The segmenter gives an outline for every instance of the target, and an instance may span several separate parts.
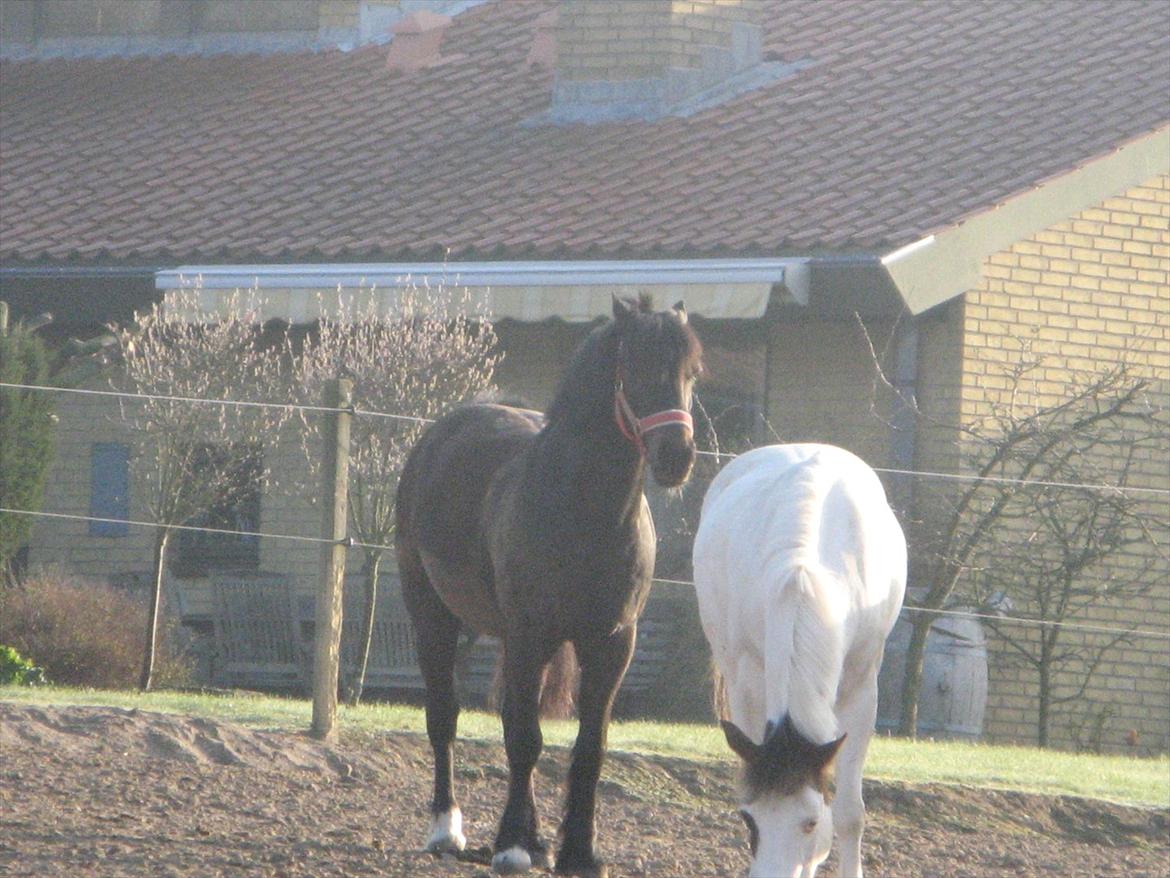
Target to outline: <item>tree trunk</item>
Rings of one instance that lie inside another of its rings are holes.
[[[1038,666],[1039,687],[1037,725],[1037,743],[1040,748],[1047,748],[1049,744],[1049,732],[1052,698],[1052,657],[1055,646],[1056,630],[1042,630],[1041,635],[1041,645]]]
[[[1047,663],[1041,663],[1039,670],[1038,726],[1037,727],[1037,743],[1040,748],[1047,748],[1049,744],[1049,719],[1051,698],[1050,691],[1050,675]]]
[[[935,618],[933,614],[923,612],[914,614],[911,637],[907,647],[901,697],[901,712],[899,730],[900,735],[913,739],[917,738],[918,711],[926,643],[930,628]]]
[[[153,564],[154,582],[148,609],[144,656],[139,685],[140,691],[147,691],[151,688],[157,647],[158,624],[165,567],[166,551],[170,535],[169,528],[163,527],[156,538],[153,556]]]
[[[368,556],[364,566],[365,582],[364,603],[360,639],[360,647],[356,669],[349,688],[348,701],[349,706],[356,706],[359,702],[363,692],[373,634],[381,553],[379,550]]]

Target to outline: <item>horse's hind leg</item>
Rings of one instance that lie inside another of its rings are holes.
[[[837,757],[836,774],[836,796],[832,804],[834,828],[840,843],[838,877],[843,878],[863,878],[861,854],[861,841],[865,820],[865,809],[862,796],[862,774],[869,742],[873,733],[877,710],[876,665],[870,679],[866,680],[854,694],[837,709],[840,728],[848,734]]]
[[[557,873],[600,878],[607,873],[594,854],[596,789],[605,755],[608,727],[615,695],[633,654],[637,629],[631,625],[612,634],[602,641],[575,644],[581,672],[580,690],[578,703],[579,729],[572,755],[565,816],[561,828],[561,845],[556,863]]]
[[[433,820],[426,850],[435,853],[462,851],[467,843],[462,831],[462,813],[454,797],[453,750],[459,707],[455,692],[454,671],[460,622],[441,601],[419,564],[400,558],[403,596],[415,628],[419,666],[426,686],[426,726],[434,757],[434,789],[431,809]]]

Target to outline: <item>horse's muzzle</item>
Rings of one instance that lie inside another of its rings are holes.
[[[673,488],[682,485],[690,476],[696,457],[696,451],[691,428],[689,423],[680,421],[669,424],[664,424],[644,434],[643,439],[645,443],[647,460],[655,481],[664,488]]]

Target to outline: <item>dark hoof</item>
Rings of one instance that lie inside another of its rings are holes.
[[[608,870],[606,865],[592,857],[566,857],[563,852],[558,858],[555,870],[556,875],[571,876],[575,878],[608,878]]]
[[[552,858],[546,846],[539,845],[530,851],[533,868],[546,870],[553,865]]]

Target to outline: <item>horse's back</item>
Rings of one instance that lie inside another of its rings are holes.
[[[429,427],[409,454],[399,482],[396,511],[397,521],[396,537],[400,567],[423,566],[432,585],[451,609],[471,626],[494,634],[498,625],[490,568],[482,532],[485,499],[495,476],[526,449],[544,424],[539,412],[492,404],[472,404],[454,410]],[[403,589],[415,587],[404,574]]]
[[[841,575],[855,573],[867,585],[867,594],[858,597],[871,602],[882,598],[890,576],[905,575],[905,545],[900,526],[888,504],[883,487],[875,472],[862,460],[846,450],[832,446],[810,443],[765,446],[741,455],[726,466],[713,481],[703,501],[700,528],[696,541],[696,557],[718,552],[749,580],[767,577],[788,563],[818,563]]]
[[[729,679],[775,675],[777,667],[822,662],[828,692],[848,687],[880,659],[882,646],[900,607],[905,585],[906,555],[902,531],[888,505],[882,485],[872,469],[849,451],[826,445],[798,444],[762,447],[740,456],[719,473],[706,494],[694,546],[694,575],[703,624],[721,672]],[[772,680],[782,693],[769,699],[789,704],[786,680]],[[809,656],[791,652],[806,643]]]

